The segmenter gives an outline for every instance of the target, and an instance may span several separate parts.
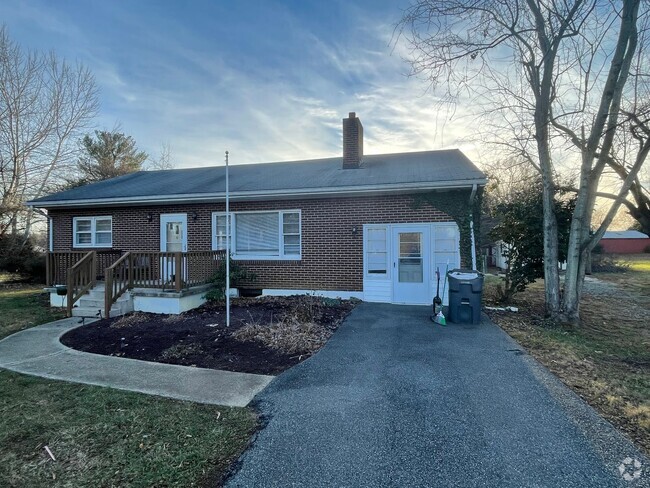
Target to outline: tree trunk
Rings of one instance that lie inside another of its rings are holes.
[[[558,262],[558,231],[557,222],[554,211],[555,207],[554,197],[555,193],[553,184],[545,179],[543,192],[544,244],[544,263],[545,285],[545,295],[546,315],[553,318],[556,317],[560,310],[560,292]]]

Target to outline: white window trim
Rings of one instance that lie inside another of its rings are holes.
[[[380,281],[386,281],[391,279],[392,262],[391,255],[391,242],[392,228],[390,224],[363,224],[363,271],[365,279]],[[386,274],[376,273],[368,273],[368,267],[367,256],[368,252],[366,247],[368,240],[368,232],[372,229],[383,229],[386,233]]]
[[[109,216],[81,216],[73,218],[72,239],[73,248],[112,248],[112,238],[113,234],[112,225],[112,216],[108,215]],[[109,219],[111,223],[111,242],[99,244],[96,241],[96,220],[105,220]],[[77,222],[80,220],[91,220],[91,226],[90,232],[91,236],[91,242],[87,244],[78,244],[76,238],[78,233],[77,228]]]
[[[252,261],[296,261],[302,259],[302,219],[301,210],[297,209],[291,209],[289,210],[276,210],[244,211],[230,212],[231,218],[229,229],[230,231],[231,256],[233,260]],[[273,213],[278,214],[278,225],[279,255],[238,255],[236,249],[236,222],[238,214],[246,214],[248,213],[258,214],[263,213]],[[300,249],[299,254],[285,254],[284,249],[283,215],[289,213],[297,213],[299,217],[299,243]],[[217,216],[225,216],[227,212],[212,212],[212,250],[217,250],[216,225]]]
[[[212,235],[212,250],[220,250],[217,245],[216,226],[217,228],[217,217],[221,217],[226,216],[226,212],[212,212],[212,225],[211,229]],[[232,234],[232,221],[228,227],[227,225],[227,231],[230,231],[230,234]],[[231,243],[231,248],[230,250],[232,254],[232,240]],[[230,211],[231,215],[234,213]],[[226,236],[227,238],[230,236]]]

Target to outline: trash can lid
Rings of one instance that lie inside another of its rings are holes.
[[[456,279],[463,280],[471,280],[479,278],[480,274],[479,272],[469,271],[450,271],[448,275]]]

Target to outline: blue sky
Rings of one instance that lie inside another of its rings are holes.
[[[139,147],[155,157],[164,143],[170,146],[175,167],[222,165],[224,150],[229,149],[232,163],[276,161],[335,156],[341,154],[341,119],[354,110],[364,123],[366,154],[460,147],[472,158],[477,158],[474,146],[464,141],[468,122],[457,113],[441,110],[424,80],[406,77],[410,67],[402,60],[406,47],[391,41],[394,27],[409,0],[305,1],[280,2],[276,1],[59,1],[5,0],[0,3],[0,14],[11,38],[27,49],[52,50],[69,61],[80,61],[94,72],[100,92],[100,113],[96,120],[97,128],[110,129],[119,124],[122,131],[134,137]]]

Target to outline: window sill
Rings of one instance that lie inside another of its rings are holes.
[[[300,261],[302,256],[279,256],[257,255],[259,256],[251,255],[239,255],[233,254],[232,257],[233,260],[242,261]]]
[[[99,249],[99,248],[103,249],[112,248],[112,244],[108,244],[104,245],[73,245],[73,249]]]

